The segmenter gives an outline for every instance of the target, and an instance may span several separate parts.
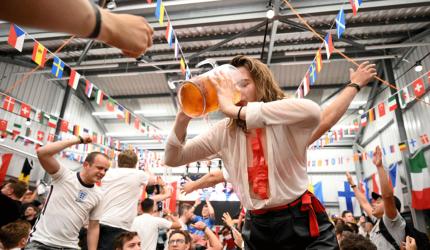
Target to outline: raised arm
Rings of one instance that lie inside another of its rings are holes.
[[[221,250],[223,247],[221,243],[217,237],[211,229],[207,227],[205,223],[201,221],[200,221],[193,224],[192,225],[193,227],[204,232],[207,237],[209,242],[209,247],[206,249],[215,250]]]
[[[221,170],[213,170],[195,181],[192,181],[190,178],[186,177],[187,182],[184,185],[181,189],[181,192],[188,194],[199,189],[206,188],[214,186],[219,183],[225,182],[225,179]]]
[[[165,149],[165,153],[164,164],[173,167],[180,166],[192,162],[210,157],[217,154],[220,150],[220,143],[223,132],[226,128],[226,124],[225,120],[220,121],[203,133],[185,142],[187,128],[191,118],[188,117],[181,111],[177,114],[173,130],[169,136]]]
[[[154,195],[150,198],[155,202],[162,201],[168,199],[171,195],[171,190],[167,187],[165,183],[160,176],[158,179],[158,183],[160,186],[161,190],[160,194]]]
[[[372,207],[368,200],[366,199],[365,194],[361,192],[355,183],[352,177],[348,171],[347,170],[346,175],[347,179],[350,185],[354,192],[355,196],[361,207],[365,212],[368,215],[366,216],[371,216],[372,214]]]
[[[89,0],[58,0],[54,1],[48,0],[40,0],[36,1],[30,0],[22,0],[18,1],[12,0],[3,0],[1,4],[0,13],[0,19],[28,27],[39,28],[59,32],[64,32],[82,37],[88,37],[93,31],[96,25],[96,15],[94,9]],[[110,45],[119,48],[125,55],[137,57],[144,53],[152,44],[152,38],[153,30],[143,17],[126,14],[115,14],[104,9],[100,9],[101,20],[100,33],[97,39]]]
[[[393,188],[386,172],[382,163],[382,155],[381,150],[379,146],[377,146],[373,155],[373,160],[372,158],[373,163],[376,167],[378,172],[381,188],[381,195],[384,202],[384,213],[389,219],[393,219],[396,218],[398,212],[396,207],[394,197]]]
[[[208,196],[207,198],[206,196],[206,203],[208,207],[209,214],[212,219],[215,219],[215,212],[213,206],[212,206],[210,201]]]
[[[81,143],[81,139],[78,137],[74,137],[67,140],[59,141],[47,144],[37,150],[37,155],[42,167],[43,167],[48,174],[54,174],[60,169],[60,165],[56,159],[55,160],[55,155],[65,149],[71,146]],[[92,142],[91,137],[87,136],[82,137],[82,143],[90,143]]]
[[[350,104],[358,92],[356,88],[348,86],[344,89],[335,99],[331,104],[322,111],[321,116],[321,120],[319,125],[314,131],[311,137],[308,142],[308,145],[312,144],[337,123],[340,119],[345,113]],[[373,78],[376,74],[375,64],[370,64],[366,61],[361,64],[356,70],[350,69],[350,81],[360,86],[361,88],[367,85]]]

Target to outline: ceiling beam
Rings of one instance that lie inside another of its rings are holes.
[[[170,93],[165,92],[165,93],[144,94],[123,95],[113,95],[110,97],[117,100],[124,99],[132,99],[151,98],[170,97]],[[344,83],[335,83],[337,84],[321,85],[316,85],[312,86],[312,89],[328,89],[339,88],[344,86]],[[285,91],[289,91],[296,90],[298,86],[282,86],[281,89]]]

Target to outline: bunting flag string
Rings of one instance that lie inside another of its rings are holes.
[[[330,58],[335,49],[333,41],[332,35],[329,31],[324,39],[324,40],[317,50],[316,54],[311,64],[306,72],[304,77],[299,85],[298,89],[296,90],[296,94],[297,98],[302,98],[306,96],[309,92],[310,88],[306,88],[306,84],[310,84],[311,87],[316,83],[318,72],[319,74],[323,67],[322,53],[322,49],[325,48],[327,60],[330,60]],[[346,29],[345,14],[342,6],[335,20],[332,24],[330,30],[336,25],[337,33],[339,40]],[[353,9],[354,15],[356,15],[358,8],[361,4],[361,0],[350,0],[351,5]],[[303,96],[300,95],[301,89],[304,89]]]
[[[181,71],[182,75],[184,76],[186,80],[190,79],[192,76],[191,71],[189,67],[183,51],[172,23],[164,4],[162,0],[157,0],[157,3],[155,11],[155,17],[158,19],[160,26],[164,26],[165,18],[167,21],[165,37],[169,47],[174,49],[174,56],[175,60],[179,60],[179,64]]]
[[[358,128],[359,120],[362,127],[364,127],[377,120],[382,118],[389,112],[393,112],[399,107],[404,110],[410,102],[421,97],[425,94],[427,88],[423,79],[423,77],[427,76],[427,82],[430,87],[430,70],[429,70],[404,86],[399,90],[366,111],[358,117],[353,120],[353,124]],[[412,91],[409,91],[411,87],[412,87]]]
[[[372,150],[353,153],[352,158],[347,156],[340,156],[328,158],[316,158],[308,159],[307,164],[308,167],[320,167],[333,166],[337,165],[342,166],[343,163],[349,164],[350,162],[367,161],[372,161],[374,153],[375,152]],[[429,138],[428,134],[424,133],[425,134],[420,135],[418,141],[416,138],[412,138],[406,141],[400,142],[396,144],[391,144],[381,147],[381,150],[384,156],[387,155],[392,155],[406,150],[409,148],[414,152],[420,147],[430,144]],[[322,146],[318,148],[315,146],[308,148],[311,150],[317,149],[321,149],[325,146],[333,142],[332,140],[331,142]]]
[[[68,121],[62,118],[57,117],[41,110],[37,110],[29,105],[0,92],[0,96],[3,99],[1,109],[22,117],[26,119],[26,121],[33,121],[53,129],[59,127],[61,132],[72,135],[80,135],[83,133],[91,135],[90,129],[82,128],[78,125],[73,125]],[[11,135],[13,140],[18,140],[18,135],[22,135],[22,125],[18,123],[14,123],[12,129],[8,129],[8,121],[0,118],[0,135],[3,139],[7,137],[7,135]],[[51,133],[45,138],[45,132],[39,130],[36,135],[36,139],[31,139],[31,131],[28,127],[25,133],[25,137],[22,136],[26,143],[31,142],[37,147],[42,145],[46,142],[54,142],[54,134]],[[113,147],[112,138],[99,135],[95,132],[93,132],[93,143],[101,146],[102,147],[109,147],[110,149],[119,150],[119,147]],[[20,104],[19,112],[14,111],[15,104]]]
[[[10,45],[19,51],[22,52],[23,45],[26,38],[29,38],[34,41],[32,60],[38,65],[37,69],[41,67],[45,67],[46,61],[50,59],[49,54],[53,59],[51,70],[51,73],[57,78],[61,79],[67,67],[70,71],[70,75],[68,84],[72,89],[76,90],[81,79],[85,82],[85,93],[88,98],[94,97],[96,102],[99,106],[103,106],[104,96],[108,99],[107,109],[111,112],[115,112],[115,107],[119,107],[120,105],[117,101],[113,99],[93,83],[88,80],[74,69],[63,61],[52,52],[27,33],[22,28],[15,24],[11,24],[8,40],[8,44]],[[154,132],[153,135],[153,139],[165,140],[157,128],[150,126]],[[63,119],[50,114],[49,118],[51,122],[48,125],[53,128],[57,127],[53,120],[59,121]],[[123,107],[121,106],[124,112],[128,114],[130,119],[137,116]],[[140,129],[139,132],[148,135],[147,131],[149,130]],[[148,127],[148,125],[143,121],[140,127]],[[31,74],[36,70],[32,70]],[[8,106],[9,110],[12,106]],[[31,110],[35,110],[32,107]]]
[[[291,4],[291,3],[285,0],[283,1],[297,17],[309,30],[323,42],[325,42],[325,39],[309,25],[307,21],[303,18]],[[337,30],[338,28],[338,34],[344,32],[340,32],[339,29],[347,27],[344,21],[344,13],[342,16],[343,8],[344,7],[342,7],[337,17],[338,24],[339,23],[344,25],[338,25]],[[356,66],[360,65],[353,59],[349,57],[338,49],[334,48],[333,50],[336,52],[348,61]],[[378,76],[373,77],[380,81],[384,84],[391,88],[398,90],[399,90],[396,86],[383,79]],[[422,100],[421,98],[417,97],[416,98],[417,100],[426,104],[426,105],[430,105],[429,101]],[[362,3],[358,0],[354,2],[356,8],[358,11],[358,6]]]

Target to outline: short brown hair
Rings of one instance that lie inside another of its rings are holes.
[[[124,232],[120,234],[115,238],[113,245],[114,243],[114,249],[117,250],[122,250],[124,245],[126,242],[132,240],[135,236],[139,235],[135,232]]]
[[[30,223],[27,222],[22,220],[18,220],[18,221],[13,222],[3,226],[0,230],[0,240],[3,245],[4,248],[8,249],[17,247],[20,241],[24,238],[28,237],[30,232],[31,227]]]
[[[104,153],[100,152],[95,152],[97,151],[93,152],[92,152],[87,155],[85,159],[85,162],[88,162],[91,166],[94,162],[95,158],[99,155],[103,156],[104,157],[109,160],[110,160],[109,156]]]
[[[186,231],[178,229],[171,231],[170,235],[169,236],[169,241],[173,235],[176,234],[182,234],[185,238],[185,242],[186,244],[191,243],[192,239],[189,233]]]
[[[135,168],[138,160],[138,158],[136,154],[133,150],[125,150],[119,154],[118,157],[118,167],[125,168]]]
[[[185,212],[189,211],[192,207],[190,204],[184,203],[180,205],[179,210],[179,216],[182,216]]]
[[[7,184],[5,185],[11,185],[9,186],[12,190],[13,188],[13,193],[18,199],[22,198],[22,197],[27,191],[27,183],[23,182],[24,181],[9,180]]]

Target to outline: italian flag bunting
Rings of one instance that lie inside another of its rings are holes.
[[[411,176],[412,190],[412,206],[413,208],[422,210],[430,208],[430,172],[425,159],[423,150],[420,150],[412,156],[409,160]]]

